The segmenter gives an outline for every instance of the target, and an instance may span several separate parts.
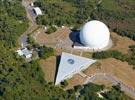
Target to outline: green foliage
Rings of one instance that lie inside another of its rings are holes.
[[[39,57],[41,57],[43,59],[47,59],[48,57],[56,55],[55,54],[55,50],[52,48],[44,46],[40,46],[42,47],[39,47],[39,53],[38,51]]]
[[[28,74],[29,74],[29,78],[31,80],[31,79],[38,80],[38,81],[42,82],[44,79],[43,79],[43,76],[44,75],[39,66],[38,61],[35,60],[30,62],[30,63],[25,63],[21,65],[21,70],[25,70],[25,72],[29,72]],[[30,71],[30,72],[29,71]],[[27,76],[27,75],[26,76]],[[28,78],[28,77],[27,77]]]
[[[133,65],[133,70],[135,67],[135,45],[131,45],[133,46],[129,46],[130,50],[130,55],[129,53],[130,56],[127,60],[130,65]]]
[[[28,22],[26,18],[26,13],[24,8],[22,7],[21,2],[22,1],[14,0],[1,0],[0,3],[0,40],[5,41],[5,46],[12,47],[12,46],[16,46],[17,44],[17,38],[26,30],[28,26]]]
[[[42,25],[47,25],[48,24],[46,19],[44,15],[41,15],[36,18],[37,22],[37,24]]]
[[[10,97],[10,100],[22,100],[20,99],[29,100],[37,100],[41,99],[42,100],[46,99],[47,100],[62,99],[67,99],[74,100],[75,96],[76,95],[72,94],[71,95],[67,92],[66,92],[61,89],[47,83],[46,82],[43,78],[44,75],[39,65],[38,60],[35,60],[28,63],[25,63],[21,61],[17,61],[13,59],[13,57],[12,52],[1,47],[0,52],[0,57],[1,55],[0,61],[4,63],[0,64],[0,83],[1,81],[0,88],[0,98],[4,99],[5,100],[9,100]]]
[[[21,98],[28,99],[29,97],[29,90],[28,85],[29,87],[28,81],[23,76],[24,73],[20,71],[20,67],[23,62],[24,64],[24,60],[19,57],[12,51],[13,47],[17,45],[17,40],[20,35],[26,30],[28,26],[28,22],[27,22],[25,9],[22,7],[21,2],[20,0],[0,0],[0,99],[3,100],[18,100],[23,99]]]
[[[110,28],[112,30],[116,32],[120,35],[122,36],[126,36],[134,40],[135,40],[135,27],[134,29],[135,23],[135,18],[134,20],[135,12],[135,5],[133,8],[133,6],[135,3],[135,1],[133,0],[102,0],[102,2],[101,3],[97,5],[97,9],[92,12],[91,16],[93,19],[97,19],[102,21],[107,24]]]
[[[102,59],[111,58],[115,58],[122,61],[126,61],[129,63],[127,64],[133,65],[133,69],[135,66],[135,45],[131,45],[133,46],[129,46],[130,52],[129,50],[129,54],[125,55],[120,52],[114,50],[112,51],[105,51],[97,52],[93,53],[92,57],[96,59]]]
[[[123,29],[119,29],[117,28],[113,30],[113,31],[122,36],[124,36],[128,37],[133,40],[135,41],[135,34],[132,34],[132,31]]]
[[[45,15],[39,16],[37,18],[37,23],[43,25],[55,25],[59,26],[66,25],[71,26],[78,29],[78,27],[87,21],[91,20],[92,19],[100,20],[107,24],[110,28],[112,30],[118,33],[119,35],[126,36],[134,40],[135,40],[135,27],[134,29],[135,23],[135,17],[134,19],[135,13],[135,5],[134,7],[135,1],[133,0],[101,0],[101,3],[100,0],[39,0],[35,2],[35,5],[40,7],[42,10],[44,14]]]
[[[45,15],[39,16],[37,18],[37,23],[43,25],[55,25],[59,26],[66,25],[75,26],[73,25],[77,26],[82,24],[89,18],[91,13],[93,9],[95,4],[96,4],[96,0],[90,1],[92,0],[38,0],[35,2],[35,6],[39,6],[42,10],[44,14]]]
[[[68,95],[72,97],[76,94],[75,93],[74,89],[70,89],[66,91],[70,94]]]
[[[67,80],[65,80],[61,82],[61,86],[64,87],[68,86],[68,84]]]
[[[118,84],[117,86],[113,86],[111,90],[106,93],[105,94],[105,98],[108,100],[132,100],[132,99],[125,95],[121,90],[120,86]]]
[[[97,52],[93,53],[92,57],[98,59],[103,59],[110,58],[114,58],[118,59],[122,61],[126,61],[127,60],[127,56],[118,51],[112,50],[114,51],[105,51]]]
[[[97,92],[101,92],[101,90],[105,89],[105,87],[101,85],[97,85],[92,83],[88,83],[90,84],[84,85],[84,87],[85,88],[81,89],[80,94],[80,99],[83,100],[133,100],[130,98],[126,95],[125,95],[123,91],[121,91],[121,88],[119,84],[115,86],[112,86],[112,88],[106,92],[102,93],[102,96],[105,98],[100,98],[97,93]]]
[[[104,88],[102,86],[91,83],[90,83],[86,85],[84,85],[84,87],[80,92],[80,93],[84,98],[84,100],[104,100],[100,98],[99,98],[97,94],[97,92],[99,92]]]
[[[82,88],[82,86],[80,85],[76,85],[78,86],[74,86],[75,93],[76,92],[77,92],[81,90]]]
[[[74,94],[70,95],[68,92],[64,91],[61,89],[47,83],[46,82],[43,77],[44,75],[39,65],[38,60],[30,61],[32,62],[27,63],[21,58],[17,55],[16,55],[14,46],[16,46],[17,45],[18,37],[26,30],[28,26],[25,9],[23,8],[21,4],[21,0],[0,0],[0,100],[59,100],[66,100],[64,99],[74,100],[75,96]],[[48,48],[46,48],[42,50],[47,50],[47,54],[45,54],[45,57],[52,55],[53,50]],[[29,37],[29,41],[32,42],[32,41]],[[40,47],[37,45],[35,45],[35,47]],[[51,52],[48,51],[51,50]]]
[[[45,33],[49,34],[54,32],[57,31],[57,28],[53,26],[50,26],[47,30],[47,32]]]
[[[0,99],[3,100],[74,100],[75,98],[75,91],[72,89],[67,91],[63,91],[63,90],[53,85],[46,82],[43,77],[44,75],[39,65],[38,60],[35,60],[27,63],[22,59],[16,55],[13,47],[17,45],[18,37],[26,30],[28,26],[28,22],[26,18],[26,14],[25,10],[22,6],[21,4],[21,0],[0,0]],[[45,15],[37,17],[37,22],[39,22],[39,24],[46,25],[56,25],[60,26],[64,24],[67,25],[72,25],[77,22],[77,26],[78,26],[84,23],[86,19],[89,19],[89,16],[93,16],[94,18],[98,18],[104,20],[105,22],[108,21],[110,26],[112,22],[118,22],[117,18],[121,21],[124,17],[124,19],[130,27],[124,27],[123,29],[129,28],[129,32],[130,30],[132,34],[134,30],[134,28],[130,26],[134,26],[133,13],[134,15],[134,6],[132,5],[134,1],[130,0],[125,1],[127,0],[115,0],[116,1],[121,3],[124,4],[118,7],[123,7],[123,11],[127,12],[123,13],[118,14],[123,16],[122,17],[116,16],[117,12],[111,11],[110,13],[110,10],[105,10],[105,6],[102,12],[98,8],[96,13],[92,12],[94,7],[96,3],[95,0],[41,0],[37,0],[36,3],[43,11]],[[81,90],[82,95],[80,98],[83,100],[101,100],[97,96],[96,92],[102,89],[102,86],[97,86],[93,84],[88,85],[90,86],[84,86],[85,90]],[[38,47],[40,51],[39,54],[42,58],[46,58],[52,55],[54,55],[54,50],[50,48],[44,47],[40,47],[36,44],[35,47]],[[107,93],[107,98],[111,100],[115,100],[115,98],[119,98],[116,100],[121,100],[126,97],[121,94],[123,93],[117,91],[117,89],[113,89],[113,90]],[[130,57],[128,61],[129,63],[134,64],[135,60],[134,58],[135,56],[135,46],[130,46]],[[126,10],[123,6],[123,5],[127,5],[128,9],[131,9],[127,11]],[[106,16],[105,18],[100,16],[102,15]],[[112,2],[113,0],[108,0],[108,2],[110,1]],[[106,11],[106,13],[103,13],[103,11]],[[122,27],[118,27],[119,30]],[[121,56],[117,57],[121,59]],[[111,17],[107,17],[106,15],[110,16]],[[103,4],[102,6],[98,6],[102,8]],[[117,53],[113,54],[117,55]],[[120,98],[118,96],[119,94]]]
[[[35,43],[34,39],[30,36],[28,36],[27,41],[28,43],[33,45]]]

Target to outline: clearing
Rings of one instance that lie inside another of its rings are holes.
[[[50,57],[48,59],[44,60],[40,60],[40,64],[43,71],[45,75],[44,78],[46,80],[49,82],[54,82],[55,73],[56,69],[56,57],[54,56]]]

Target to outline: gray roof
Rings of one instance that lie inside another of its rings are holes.
[[[23,54],[26,56],[32,53],[27,49],[26,48],[22,50]]]
[[[83,69],[86,69],[90,65],[96,62],[96,60],[91,59],[82,57],[75,55],[63,52],[61,58],[61,59],[58,70],[56,78],[55,85],[59,84],[60,82],[68,78],[69,78],[75,74],[79,72]]]

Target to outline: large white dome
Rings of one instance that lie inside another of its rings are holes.
[[[91,48],[92,49],[101,49],[107,46],[109,42],[110,38],[110,33],[108,27],[103,23],[99,21],[95,20],[91,21],[85,24],[82,28],[80,32],[80,40],[83,45]]]

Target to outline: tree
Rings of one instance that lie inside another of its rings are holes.
[[[111,90],[106,93],[105,94],[105,98],[108,100],[132,100],[132,99],[125,95],[124,92],[121,91],[121,87],[118,85],[114,86],[113,86]]]
[[[64,25],[71,26],[75,26],[80,27],[86,20],[90,18],[91,12],[93,11],[93,7],[96,3],[95,1],[97,0],[94,0],[94,2],[90,0],[61,0],[61,2],[52,1],[46,0],[39,0],[35,2],[34,1],[34,5],[40,7],[42,10],[44,14],[45,15],[39,16],[38,16],[36,20],[39,25],[45,25],[49,26],[54,25],[60,26],[60,27]],[[53,13],[50,13],[51,12]]]
[[[74,90],[77,92],[81,90],[82,88],[82,86],[80,85],[76,85],[78,86],[74,86]]]
[[[126,61],[128,58],[128,56],[121,53],[121,52],[115,50],[111,50],[109,51],[105,51],[97,52],[93,53],[92,57],[98,59],[102,59],[111,58],[115,58],[122,61]]]
[[[103,88],[101,85],[97,85],[92,83],[90,83],[83,86],[85,87],[81,89],[80,94],[82,97],[83,95],[84,100],[105,100],[101,98],[99,96],[98,98],[97,92],[101,91]]]
[[[47,59],[48,57],[56,55],[55,54],[55,50],[52,48],[44,46],[40,46],[42,47],[39,47],[39,53],[38,51],[39,57],[41,57],[43,59]]]
[[[34,39],[30,36],[28,36],[27,41],[29,44],[34,44],[35,43]]]
[[[68,84],[67,80],[65,80],[61,82],[61,86],[64,87],[68,86]]]
[[[46,33],[49,34],[54,32],[58,29],[56,27],[52,26],[51,26],[47,29]]]

